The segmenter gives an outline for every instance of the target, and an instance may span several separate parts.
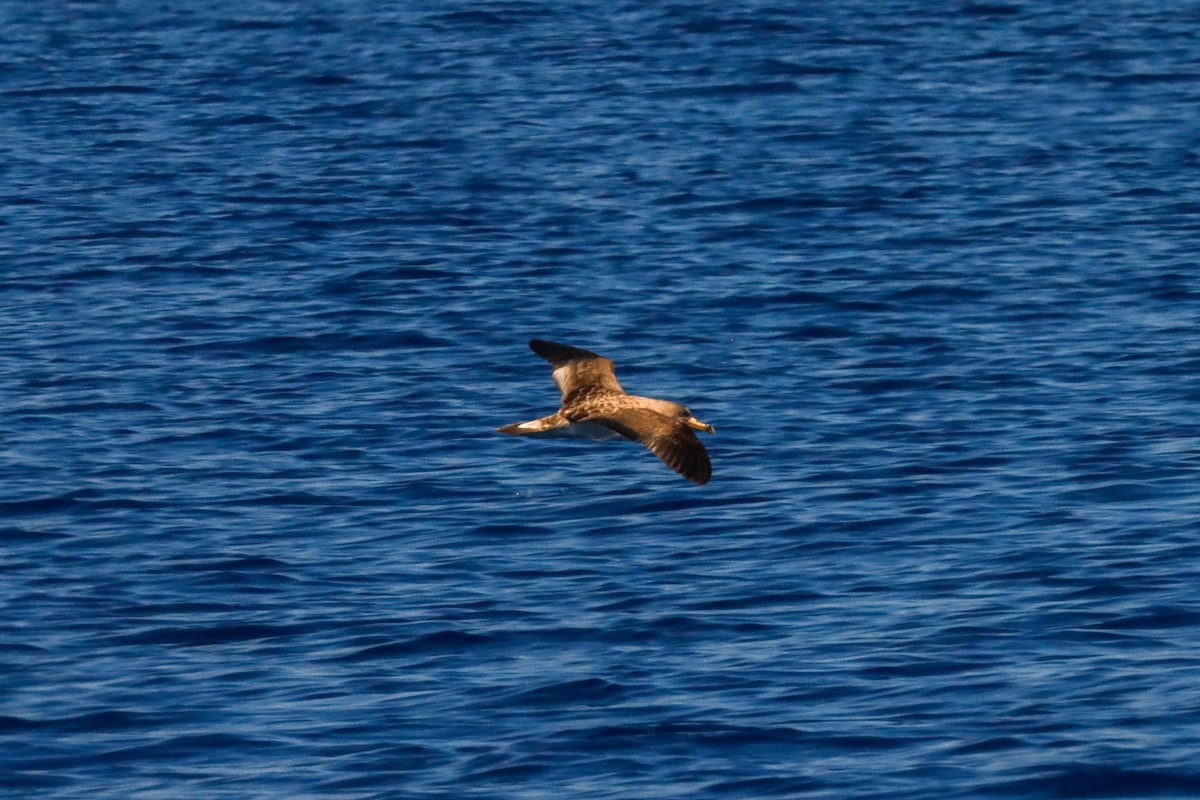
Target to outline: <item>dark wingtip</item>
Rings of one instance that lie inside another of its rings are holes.
[[[531,339],[528,344],[531,350],[544,359],[553,363],[573,359],[580,359],[599,358],[599,355],[591,351],[569,345],[538,339]]]
[[[712,474],[712,464],[707,452],[696,439],[696,449],[688,450],[678,450],[674,452],[656,453],[668,466],[690,482],[701,486],[706,484],[710,481]]]
[[[528,343],[531,350],[540,355],[549,351],[568,350],[577,349],[570,346],[548,340],[538,339],[530,339]]]
[[[711,480],[712,473],[710,464],[701,464],[695,466],[699,468],[694,470],[683,476],[700,487],[706,484]]]

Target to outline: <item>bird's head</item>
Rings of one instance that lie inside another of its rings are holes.
[[[695,418],[690,410],[681,404],[670,401],[651,398],[638,398],[642,407],[647,408],[665,416],[679,420],[692,429],[705,431],[711,434],[715,432],[713,427]]]
[[[689,427],[696,430],[701,430],[711,434],[715,433],[715,429],[710,425],[700,421],[684,406],[677,404],[673,404],[676,408],[674,415],[685,423]]]

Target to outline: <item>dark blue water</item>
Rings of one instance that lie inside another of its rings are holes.
[[[440,3],[126,0],[51,3],[9,0],[0,10],[0,795],[57,798],[1066,798],[1200,797],[1200,13],[1193,3],[618,3]],[[697,489],[634,444],[512,440],[493,428],[554,411],[558,391],[525,340],[537,335],[605,353],[630,391],[681,400],[713,425],[713,483]]]

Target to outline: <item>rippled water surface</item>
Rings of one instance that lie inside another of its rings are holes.
[[[1200,15],[1191,3],[570,3],[443,3],[125,0],[51,3],[11,0],[0,11],[0,795],[50,798],[1002,798],[1200,796],[1200,257]],[[683,401],[712,425],[713,482],[692,487],[635,444],[523,441],[493,428],[554,411],[559,396],[527,338],[563,340],[611,356],[628,390]]]

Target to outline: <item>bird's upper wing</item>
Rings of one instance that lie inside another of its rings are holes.
[[[645,408],[631,408],[614,410],[600,409],[588,419],[582,420],[594,422],[605,426],[625,437],[645,446],[673,470],[694,483],[702,485],[710,480],[712,471],[710,458],[705,448],[693,431],[682,420],[674,419]]]
[[[553,378],[562,393],[564,406],[586,395],[607,393],[626,394],[615,377],[613,362],[593,352],[579,348],[542,340],[534,339],[529,342],[530,348],[553,366]]]

